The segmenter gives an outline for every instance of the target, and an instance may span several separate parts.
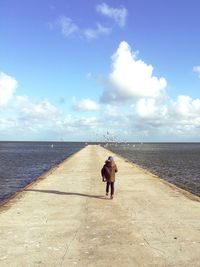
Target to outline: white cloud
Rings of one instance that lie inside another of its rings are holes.
[[[6,129],[12,129],[16,127],[16,123],[15,119],[11,118],[7,119],[9,118],[0,118],[0,127],[1,131],[2,131]]]
[[[126,137],[127,139],[153,141],[164,140],[178,141],[191,140],[199,140],[200,120],[200,99],[194,99],[186,95],[179,95],[174,101],[167,95],[166,88],[167,83],[165,78],[160,78],[153,76],[153,67],[136,57],[136,53],[132,52],[129,45],[125,42],[122,42],[116,52],[112,57],[112,68],[110,73],[104,83],[105,88],[101,97],[101,101],[108,105],[101,119],[101,123],[99,129],[103,128],[103,121],[107,121],[106,126],[108,130],[112,129],[113,133],[122,139]],[[118,103],[122,105],[115,105]],[[195,70],[199,70],[197,67]]]
[[[112,29],[107,27],[102,26],[100,23],[97,23],[97,25],[95,29],[89,28],[88,28],[84,30],[83,31],[83,35],[88,39],[96,39],[100,36],[98,35],[109,35],[111,33]]]
[[[71,134],[71,135],[73,138],[78,137],[79,139],[78,138],[79,141],[85,139],[86,136],[90,135],[90,134],[98,125],[98,119],[95,117],[78,117],[70,115],[68,115],[61,119],[57,120],[55,128],[59,135],[63,135],[63,136]]]
[[[116,106],[110,105],[109,104],[106,106],[105,113],[106,111],[106,116],[113,117],[120,115],[119,114],[119,113]]]
[[[176,101],[172,101],[169,106],[169,117],[168,126],[172,125],[171,126],[171,131],[176,135],[184,135],[188,137],[186,138],[189,138],[195,135],[199,137],[200,123],[200,99],[193,99],[189,96],[181,95],[179,96],[178,96]]]
[[[16,79],[2,72],[0,72],[0,107],[3,106],[5,106],[12,97],[17,87],[17,83]]]
[[[61,115],[60,114],[60,111],[53,105],[47,100],[37,100],[33,101],[29,100],[29,98],[25,96],[17,96],[15,105],[19,113],[21,118],[23,118],[23,119],[31,122],[34,121],[41,121],[39,122],[51,120],[56,120],[57,116]]]
[[[77,110],[84,111],[95,111],[99,110],[99,105],[94,101],[88,98],[87,99],[83,99],[79,101],[76,101],[76,99],[74,99],[73,108]]]
[[[114,19],[117,24],[121,27],[124,27],[126,23],[127,13],[128,15],[127,9],[123,7],[119,8],[117,8],[109,7],[106,3],[102,3],[102,4],[97,5],[96,10],[101,14],[110,18]]]
[[[71,126],[73,126],[79,128],[79,129],[83,127],[84,128],[88,130],[90,129],[88,128],[95,128],[97,125],[98,121],[96,117],[81,117],[79,118],[73,118],[73,123],[72,121]]]
[[[175,101],[170,100],[167,102],[158,101],[157,99],[141,99],[134,101],[131,107],[129,106],[123,111],[120,106],[115,106],[114,112],[110,112],[110,108],[101,115],[101,123],[98,129],[105,129],[104,123],[106,120],[106,130],[112,130],[113,134],[118,137],[118,140],[125,141],[125,140],[144,141],[184,141],[194,140],[199,141],[200,121],[200,99],[193,99],[188,96],[178,96]]]
[[[94,29],[88,28],[83,31],[84,36],[88,39],[94,39],[98,38],[98,32]]]
[[[177,101],[173,102],[172,107],[173,105],[173,113],[175,113],[179,118],[184,119],[190,119],[199,118],[200,120],[200,99],[192,99],[191,97],[183,95],[179,95],[181,96],[178,96]]]
[[[96,23],[96,27],[92,27],[82,28],[77,25],[70,17],[64,15],[60,15],[54,22],[47,23],[48,26],[51,31],[55,28],[60,28],[62,33],[65,37],[69,37],[77,33],[79,37],[84,37],[87,39],[96,39],[101,35],[108,35],[112,32],[112,28],[111,27],[107,27],[103,25],[100,23]],[[105,3],[103,3],[96,6],[96,11],[101,14],[105,16],[114,20],[120,27],[124,27],[126,23],[126,20],[128,12],[126,8],[125,7],[115,8],[109,6]]]
[[[60,138],[68,140],[72,139],[83,140],[87,137],[89,137],[97,126],[98,124],[98,119],[93,116],[88,117],[84,116],[74,116],[69,114],[65,114],[55,106],[47,100],[32,100],[25,96],[18,96],[13,99],[12,106],[12,112],[8,114],[4,114],[4,116],[0,118],[0,138],[14,140],[59,140]],[[88,106],[87,106],[86,108],[92,108]],[[93,102],[89,102],[90,104]]]
[[[158,98],[164,95],[167,83],[165,78],[158,78],[153,75],[153,67],[147,64],[141,60],[136,58],[136,53],[132,52],[130,47],[127,42],[123,41],[120,44],[116,52],[112,57],[112,71],[109,75],[108,79],[106,83],[105,89],[101,98],[102,102],[125,102],[135,98],[141,98],[145,97],[152,98]]]
[[[199,78],[200,78],[200,66],[194,66],[193,69],[193,71],[197,73]]]
[[[136,104],[136,114],[141,118],[158,118],[158,117],[163,119],[166,115],[167,117],[168,110],[166,106],[164,105],[159,105],[157,104],[155,99],[148,99],[142,98],[138,100]]]
[[[110,33],[112,29],[104,26],[99,23],[97,23],[97,29],[100,34],[105,34],[106,35],[110,34]]]
[[[179,95],[175,101],[169,100],[168,102],[160,103],[155,99],[140,99],[134,107],[133,113],[130,117],[134,123],[134,128],[137,130],[145,129],[146,134],[150,139],[152,134],[159,137],[166,136],[164,137],[173,139],[182,138],[186,138],[188,139],[194,136],[199,137],[200,121],[200,99],[193,99],[189,96]]]
[[[56,24],[56,25],[60,27],[63,35],[66,37],[68,37],[75,33],[77,33],[79,31],[79,27],[72,21],[72,19],[63,15],[62,15],[57,19]]]
[[[31,100],[27,97],[19,96],[12,100],[16,104],[11,103],[13,108],[12,114],[5,114],[5,116],[0,118],[0,136],[4,138],[18,139],[30,139],[39,140],[43,138],[53,139],[57,140],[61,138],[69,140],[83,140],[95,138],[94,132],[98,129],[101,133],[102,139],[107,130],[117,140],[121,141],[130,140],[152,140],[156,141],[161,140],[177,140],[181,141],[195,138],[199,141],[200,119],[200,99],[193,99],[188,96],[178,96],[176,100],[165,101],[152,98],[142,98],[132,101],[131,105],[120,106],[106,105],[98,117],[92,116],[85,116],[65,114],[47,100]],[[89,110],[91,106],[84,105],[83,100],[80,111]],[[91,103],[90,101],[86,102],[85,103]]]
[[[52,30],[56,27],[61,29],[62,34],[66,37],[69,37],[76,34],[80,34],[78,35],[84,37],[87,39],[95,39],[99,38],[100,35],[108,35],[112,32],[112,28],[103,26],[101,23],[96,23],[96,27],[94,28],[88,27],[90,28],[81,29],[78,25],[74,23],[72,19],[64,15],[60,15],[57,20],[53,23],[48,23],[48,26],[50,30]]]

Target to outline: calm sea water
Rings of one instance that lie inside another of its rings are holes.
[[[40,175],[48,170],[53,166],[59,163],[74,153],[78,151],[86,145],[83,143],[59,142],[55,143],[43,142],[0,142],[0,202],[8,198],[14,194],[14,193],[33,181]]]
[[[200,196],[200,143],[131,143],[127,144],[108,144],[107,148],[121,155],[131,161],[139,165],[144,168],[149,170],[153,173],[166,180],[178,186],[179,187],[191,192],[196,195]]]
[[[131,161],[135,163],[168,181],[199,196],[200,196],[200,143],[130,143],[128,144],[108,144],[107,148],[112,151],[121,155]],[[40,175],[65,159],[85,146],[85,143],[58,142],[53,144],[48,142],[0,142],[0,203],[14,194],[14,193],[33,181]]]

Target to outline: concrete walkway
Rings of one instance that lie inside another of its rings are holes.
[[[183,267],[200,266],[200,204],[199,199],[190,194],[169,185],[158,178],[99,146],[90,145],[77,153],[58,166],[52,173],[47,174],[45,179],[41,179],[27,188],[6,204],[0,208],[0,266],[25,266],[50,266],[109,267],[166,266]],[[105,160],[110,154],[114,155],[119,171],[117,175],[115,198],[111,200],[105,196],[105,184],[101,182],[100,170]]]

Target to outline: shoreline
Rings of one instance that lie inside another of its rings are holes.
[[[24,193],[26,189],[30,187],[30,188],[40,182],[40,181],[45,179],[55,171],[61,165],[67,161],[77,153],[89,145],[86,145],[86,146],[82,148],[65,159],[58,164],[56,164],[53,166],[47,171],[43,173],[30,183],[16,192],[14,194],[4,201],[0,202],[0,213],[2,209],[8,205],[7,209],[8,208],[13,204],[8,202],[12,202],[14,203],[23,196],[22,194]],[[109,152],[114,153],[120,158],[131,164],[139,169],[145,173],[150,175],[156,179],[157,179],[174,190],[176,190],[180,192],[186,197],[194,201],[200,202],[200,196],[196,195],[193,193],[176,185],[153,173],[149,170],[135,163],[119,154],[108,149],[101,145],[97,145]]]
[[[123,156],[116,152],[110,150],[102,146],[100,146],[106,150],[110,151],[110,152],[115,154],[122,159],[123,159],[128,162],[134,166],[138,166],[136,167],[142,170],[140,171],[144,171],[144,172],[149,174],[153,177],[154,177],[170,187],[181,192],[186,196],[192,200],[200,202],[200,196],[197,195],[191,192],[186,189],[182,188],[175,184],[166,180],[160,176],[156,174],[155,174],[148,169],[144,167],[139,165],[140,164],[135,163],[127,158]]]
[[[161,180],[162,182],[175,189],[180,191],[186,196],[193,200],[198,201],[200,202],[200,196],[192,192],[186,188],[184,188],[184,184],[183,183],[183,187],[167,180],[167,178],[162,178],[162,176],[154,173],[149,169],[136,163],[114,151],[110,150],[106,147],[103,146],[104,141],[101,143],[95,144],[111,152],[116,154],[123,159],[127,160],[127,161],[136,166],[145,172],[149,173],[156,178]],[[73,155],[73,154],[63,160],[59,163],[54,165],[48,170],[42,173],[31,182],[26,185],[7,198],[1,201],[0,203],[0,207],[4,206],[8,202],[10,201],[23,191],[28,187],[49,175],[55,169],[67,159]],[[45,143],[42,141],[0,141],[1,142],[36,142],[36,143],[40,142]],[[153,143],[157,144],[162,143],[174,143],[172,142],[144,142],[147,143]],[[186,143],[192,144],[195,143],[200,143],[200,142],[174,142],[177,143],[181,143],[179,144]],[[52,141],[46,141],[46,143],[52,143],[54,142]],[[71,142],[74,143],[85,143],[83,142]],[[140,143],[138,142],[128,142],[131,143]],[[55,142],[53,143],[59,143],[61,142],[59,141]],[[66,143],[70,143],[67,140]],[[82,149],[85,147],[81,148]],[[79,151],[75,152],[76,153]]]
[[[68,160],[72,157],[77,153],[86,147],[87,146],[85,146],[78,151],[72,154],[63,160],[59,163],[54,165],[48,170],[43,173],[37,177],[31,182],[24,187],[23,187],[8,198],[0,202],[0,211],[6,207],[6,205],[8,205],[7,209],[8,208],[19,199],[24,196],[22,194],[24,193],[26,189],[30,187],[30,188],[35,185],[41,181],[45,179],[54,172],[55,172],[57,168]],[[12,202],[13,200],[13,203],[9,203]],[[28,140],[27,142],[29,142]]]

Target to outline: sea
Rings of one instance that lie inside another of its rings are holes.
[[[8,199],[18,191],[38,178],[42,174],[47,171],[54,166],[58,164],[76,152],[85,147],[85,143],[77,142],[12,142],[0,142],[0,203],[1,203]]]
[[[169,182],[198,196],[200,196],[200,143],[115,143],[101,143],[101,145],[114,152],[122,156],[128,160],[155,174],[161,178]],[[39,176],[64,160],[87,145],[86,143],[80,142],[0,142],[0,203],[2,203],[27,185],[36,180]],[[90,143],[94,145],[99,143]]]
[[[104,145],[108,149],[122,156],[128,160],[134,163],[156,175],[165,180],[177,186],[198,196],[200,196],[200,143],[109,143]]]

